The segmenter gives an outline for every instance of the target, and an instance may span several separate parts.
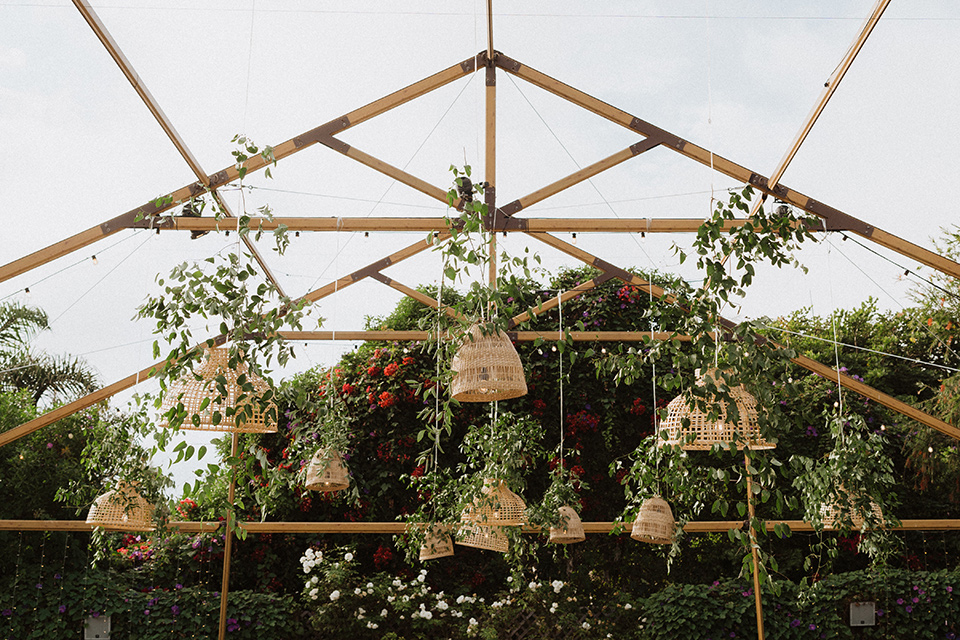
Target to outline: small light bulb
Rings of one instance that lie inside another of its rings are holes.
[[[557,347],[555,346],[554,345],[551,349],[551,351],[557,351]]]
[[[933,453],[933,447],[931,446],[929,446],[927,450],[928,450],[928,453]]]
[[[881,425],[880,428],[881,431],[885,431],[886,428],[885,425]]]
[[[572,233],[572,242],[575,246],[577,243],[577,235],[576,233]]]
[[[98,265],[98,260],[96,255],[92,255],[92,261],[94,265]]]
[[[295,237],[298,238],[300,237],[300,231],[296,231],[295,233]]]
[[[601,348],[601,352],[602,354],[606,354],[607,352],[606,348]]]
[[[27,286],[24,290],[25,294],[29,297],[31,294],[30,288],[28,287]]]
[[[364,233],[364,238],[369,238],[369,233],[370,232],[366,231]]]

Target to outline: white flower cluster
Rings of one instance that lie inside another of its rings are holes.
[[[555,593],[559,593],[562,588],[565,584],[563,581],[558,580],[554,580],[551,584],[552,587]]]
[[[304,574],[309,574],[314,567],[322,561],[322,553],[311,548],[308,548],[300,559],[300,563],[302,567]]]

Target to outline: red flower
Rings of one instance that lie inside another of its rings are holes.
[[[356,388],[356,387],[348,383],[344,383],[342,387],[342,393],[346,395],[352,395]]]
[[[395,363],[389,363],[383,371],[386,376],[391,376],[398,372],[400,367]]]
[[[629,412],[634,415],[642,415],[646,410],[646,406],[643,404],[642,399],[638,398],[633,401],[632,407]]]
[[[367,374],[371,376],[375,376],[379,374],[381,371],[381,369],[375,365],[371,365],[367,370]]]
[[[392,551],[387,547],[380,545],[374,555],[374,561],[375,565],[378,569],[382,569],[389,564],[393,557]]]
[[[415,359],[409,356],[405,356],[402,361],[402,364],[406,366],[411,365],[415,363]]]
[[[389,392],[384,392],[380,393],[378,403],[381,408],[387,408],[395,404],[396,400],[395,396]]]
[[[411,473],[411,477],[422,477],[425,472],[425,468],[424,465],[420,465],[415,467]]]

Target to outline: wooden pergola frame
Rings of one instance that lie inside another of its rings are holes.
[[[890,1],[879,0],[795,140],[770,178],[733,162],[493,50],[492,2],[488,0],[488,45],[485,51],[273,147],[273,155],[278,161],[319,143],[446,205],[448,192],[339,140],[337,134],[477,71],[485,73],[486,182],[485,199],[490,211],[485,222],[487,231],[524,234],[599,270],[602,275],[561,294],[564,302],[610,279],[617,279],[670,301],[664,290],[629,272],[556,237],[553,233],[695,233],[702,222],[698,219],[632,219],[538,218],[517,216],[534,205],[615,166],[659,148],[675,152],[760,191],[821,218],[823,231],[847,231],[955,278],[960,278],[960,264],[781,184],[779,180]],[[625,149],[499,207],[496,188],[496,83],[498,70],[513,75],[637,134],[641,139]],[[228,217],[235,217],[217,190],[239,179],[239,167],[232,165],[210,175],[201,167],[87,0],[73,2],[196,176],[196,182],[0,267],[0,283],[126,229],[151,228],[161,231],[210,231],[229,225],[222,220],[173,216],[167,212],[209,191]],[[444,218],[334,218],[304,217],[253,221],[265,231],[284,225],[294,231],[348,232],[361,231],[433,231],[441,239],[450,233]],[[300,297],[314,303],[368,277],[436,309],[441,303],[385,275],[382,270],[433,246],[423,239]],[[960,439],[960,429],[807,357],[797,356],[792,362],[824,377],[838,380],[843,387],[956,439]],[[160,362],[1,434],[0,447],[123,391],[154,375],[164,362]],[[249,532],[398,533],[406,526],[400,523],[288,523],[240,523]],[[425,331],[291,331],[283,334],[293,340],[425,340]],[[603,331],[572,332],[575,341],[635,341],[645,339],[690,339],[669,332]],[[0,530],[90,530],[82,521],[0,521]],[[960,530],[960,520],[905,520],[901,529]],[[687,531],[724,531],[742,526],[743,522],[690,522]],[[514,340],[559,340],[559,332],[516,331],[510,334]],[[269,280],[280,286],[265,260],[247,237],[247,246]],[[223,637],[230,553],[225,554],[220,637]],[[171,525],[185,532],[215,530],[214,523],[180,522]],[[510,321],[513,327],[558,304],[555,298],[534,311],[518,315]],[[256,155],[242,164],[248,174],[266,167],[269,161]],[[584,523],[588,532],[610,532],[623,523]],[[496,285],[496,233],[492,233],[490,283]],[[792,530],[810,530],[807,523],[789,521]],[[747,222],[743,219],[728,222],[730,228]],[[763,635],[758,589],[758,622]],[[456,315],[448,306],[443,312]]]

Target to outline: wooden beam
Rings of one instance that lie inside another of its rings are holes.
[[[440,302],[433,298],[384,275],[379,272],[370,275],[370,277],[396,290],[430,308],[437,309],[440,307]],[[443,310],[444,314],[455,319],[461,319],[464,317],[450,306],[444,305]]]
[[[707,150],[531,68],[501,54],[496,57],[496,64],[506,71],[583,108],[644,136],[660,141],[663,147],[668,148],[745,184],[749,184],[761,192],[776,197],[823,219],[827,230],[833,230],[833,225],[844,225],[851,232],[956,278],[960,278],[960,264],[896,236],[787,187],[778,184],[771,188],[766,177]]]
[[[590,290],[614,277],[612,274],[604,273],[602,275],[592,279],[562,293],[558,296],[553,296],[548,300],[533,308],[514,317],[509,321],[508,326],[512,328],[526,322],[532,318],[552,309],[569,300],[577,297],[583,293]]]
[[[635,219],[601,218],[535,218],[513,217],[497,220],[497,232],[504,232],[651,233],[697,233],[703,223],[703,218],[657,218]],[[346,217],[276,217],[271,220],[263,218],[253,218],[250,223],[250,230],[272,231],[282,225],[292,231],[336,232],[414,232],[445,231],[449,229],[447,219],[442,217],[372,217],[368,218]],[[154,220],[154,226],[164,231],[222,231],[235,229],[227,221],[210,218],[199,218],[176,216]],[[722,228],[726,231],[746,224],[747,219],[736,219],[725,222]],[[133,228],[149,228],[152,221],[143,220],[129,225]]]
[[[293,342],[302,341],[328,341],[332,340],[355,341],[380,341],[391,342],[426,341],[436,334],[432,331],[373,331],[280,331],[281,336]],[[652,333],[647,331],[564,331],[575,342],[637,342],[649,339],[656,340],[667,340],[690,341],[693,337],[665,331]],[[562,339],[560,331],[506,331],[507,336],[512,340],[519,342],[532,342],[537,340],[558,341]]]
[[[575,172],[564,178],[531,193],[502,207],[502,212],[509,216],[535,204],[617,165],[661,144],[657,139],[650,137],[608,157]]]
[[[252,534],[274,533],[335,534],[403,534],[409,525],[402,522],[312,522],[240,522],[239,526]],[[0,520],[0,531],[63,531],[90,532],[94,527],[81,520]],[[960,519],[911,519],[902,521],[899,527],[887,527],[892,531],[960,531]],[[745,522],[739,521],[691,521],[685,524],[684,529],[687,533],[722,533],[743,528]],[[605,534],[617,532],[622,535],[629,535],[633,522],[599,521],[582,523],[586,533]],[[215,521],[172,521],[167,524],[171,529],[185,533],[214,532],[224,523]],[[816,531],[811,524],[798,520],[763,520],[766,530],[772,531],[779,524],[788,525],[792,532],[810,533]],[[524,533],[538,533],[539,529],[532,527],[523,527]]]
[[[837,380],[840,385],[868,399],[873,400],[907,417],[956,439],[960,439],[960,429],[944,421],[894,398],[848,376],[840,374],[825,365],[804,356],[797,356],[791,360],[798,365],[831,380]],[[654,295],[675,304],[675,299],[667,299],[663,290],[632,274],[549,234],[531,233],[533,237],[603,271],[615,273],[616,277],[640,287],[651,287]],[[720,318],[728,327],[735,327],[736,323]],[[770,341],[774,346],[781,346],[774,342]]]

